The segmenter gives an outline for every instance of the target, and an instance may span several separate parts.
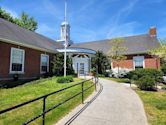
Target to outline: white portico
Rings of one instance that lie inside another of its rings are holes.
[[[79,48],[67,48],[66,50],[67,54],[71,59],[72,57],[72,65],[75,73],[77,73],[81,75],[82,74],[88,74],[90,73],[91,65],[91,59],[94,55],[96,52],[94,50]],[[58,49],[59,52],[64,52],[64,49]]]
[[[61,43],[63,46],[64,44],[64,48],[57,49],[58,52],[63,53],[64,53],[64,66],[66,66],[65,61],[66,63],[66,53],[71,59],[72,57],[72,65],[75,73],[80,74],[88,74],[90,73],[91,65],[91,57],[93,57],[95,55],[96,51],[90,49],[80,48],[74,48],[70,47],[73,43],[73,41],[69,38],[71,38],[70,35],[70,27],[71,29],[69,22],[67,20],[67,2],[65,2],[65,20],[62,22],[60,32],[60,39],[58,40],[57,41]],[[65,70],[63,71],[66,72]],[[63,68],[65,69],[65,67]]]

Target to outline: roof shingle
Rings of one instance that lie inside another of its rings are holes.
[[[160,43],[158,41],[156,37],[152,37],[148,34],[142,34],[144,35],[139,35],[133,36],[123,37],[124,41],[123,45],[127,48],[126,54],[135,54],[146,53],[151,49],[160,47]],[[103,51],[106,55],[111,48],[112,44],[112,40],[110,39],[105,39],[107,40],[102,40],[98,41],[88,42],[76,44],[71,45],[70,47],[80,48],[84,48],[91,49],[97,51]]]
[[[6,40],[12,41],[16,43],[21,44],[26,46],[26,45],[35,47],[40,49],[45,50],[49,52],[57,52],[56,50],[57,48],[61,48],[62,46],[61,44],[53,40],[39,34],[28,30],[21,27],[17,25],[7,21],[1,18],[0,19],[0,39],[1,41]]]

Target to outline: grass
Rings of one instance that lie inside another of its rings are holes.
[[[49,93],[55,91],[73,84],[76,84],[74,83],[81,80],[76,78],[74,80],[75,82],[65,84],[61,84],[56,82],[57,78],[56,77],[52,77],[52,78],[45,79],[33,81],[18,87],[7,89],[0,89],[0,110],[10,107],[23,102],[28,101],[35,98]],[[35,102],[9,112],[2,115],[0,115],[0,125],[7,125],[11,124],[16,125],[26,121],[39,114],[42,112],[42,100],[40,100]],[[81,103],[81,96],[82,95],[78,96],[72,100],[71,100],[65,104],[51,111],[47,114],[46,115],[46,125],[50,125],[55,123],[74,108],[75,107]],[[81,85],[79,85],[59,93],[55,95],[49,96],[46,100],[46,109],[68,98],[81,91]],[[85,98],[89,96],[93,91],[94,87],[85,92]],[[40,118],[34,122],[32,122],[32,125],[37,125],[41,124],[42,119]],[[92,82],[91,83],[90,81],[85,83],[84,87],[87,88]]]
[[[144,104],[144,107],[147,115],[148,121],[150,125],[166,125],[166,92],[154,92],[146,91],[136,90],[137,93],[141,98]]]
[[[130,80],[127,78],[118,78],[106,77],[101,77],[103,78],[117,82],[122,83],[130,83]]]

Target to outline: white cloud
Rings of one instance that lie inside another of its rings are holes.
[[[125,22],[126,17],[128,17],[131,13],[135,7],[137,3],[140,0],[134,0],[133,2],[133,0],[128,3],[121,9],[116,13],[109,19],[107,24],[108,24],[107,26],[102,29],[107,30],[106,37],[108,38],[120,36],[133,35],[134,33],[134,28],[139,24],[135,21]]]
[[[162,26],[162,27],[158,29],[158,37],[162,39],[165,39],[166,37],[166,26]]]
[[[147,0],[143,2],[146,4],[155,4],[153,3],[158,4],[159,4],[165,1],[166,0]]]
[[[111,21],[112,19],[116,25],[117,24],[121,21],[125,20],[126,17],[129,16],[129,15],[133,10],[139,0],[134,0],[130,1],[130,2],[125,5],[127,6],[125,6],[121,9],[120,9],[118,13],[114,13],[116,14],[112,17]]]
[[[44,11],[49,14],[53,15],[54,17],[52,18],[55,18],[59,20],[63,19],[64,14],[62,13],[64,13],[63,8],[58,8],[60,7],[56,5],[49,0],[44,0],[43,3],[44,8],[42,8],[43,10]]]
[[[46,24],[42,23],[44,24],[38,24],[38,28],[36,32],[40,34],[42,34],[46,36],[48,36],[52,38],[55,38],[57,36],[55,35],[59,35],[57,33],[59,29],[57,31],[55,27],[50,25],[50,26]],[[58,38],[57,37],[57,39],[58,39]]]
[[[97,36],[96,32],[90,29],[89,29],[82,27],[77,27],[77,28],[72,30],[73,33],[74,31],[75,36],[74,34],[75,38],[73,38],[79,41],[73,41],[75,42],[79,42],[92,41],[96,40]]]
[[[107,34],[107,38],[119,37],[124,36],[129,36],[134,34],[135,26],[136,28],[139,24],[137,22],[133,21],[133,22],[124,23],[122,24],[110,27],[110,29],[108,33]]]
[[[97,39],[99,35],[101,40],[101,38],[105,39],[115,37],[124,36],[128,36],[133,35],[136,27],[140,25],[138,22],[134,21],[127,22],[125,21],[126,17],[130,15],[139,0],[133,0],[128,3],[121,9],[108,18],[103,24],[96,26],[99,28],[94,29],[90,29],[90,27],[87,29],[83,28],[87,25],[84,23],[88,22],[86,18],[83,16],[86,20],[83,19],[82,23],[86,25],[78,24],[82,26],[78,27],[77,25],[77,29],[79,29],[79,31],[73,31],[73,30],[71,31],[77,34],[74,34],[80,37],[76,38],[80,40],[78,41],[82,41],[82,38],[85,41],[90,41],[97,40]],[[89,2],[90,3],[86,5],[89,6],[94,2]],[[100,16],[100,14],[96,15],[99,16]],[[93,14],[91,17],[92,20],[92,16],[94,16]],[[116,1],[111,1],[114,2]],[[96,11],[98,10],[93,10]],[[106,1],[105,2],[106,4]]]

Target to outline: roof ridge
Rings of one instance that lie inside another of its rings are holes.
[[[104,42],[114,39],[115,38],[109,38],[111,39],[104,39],[91,41],[83,42],[72,44],[75,45],[84,44],[89,43],[93,43],[100,42]],[[117,38],[125,38],[136,37],[143,36],[147,36],[149,34],[137,34],[139,35],[126,36],[118,37],[114,37]]]

